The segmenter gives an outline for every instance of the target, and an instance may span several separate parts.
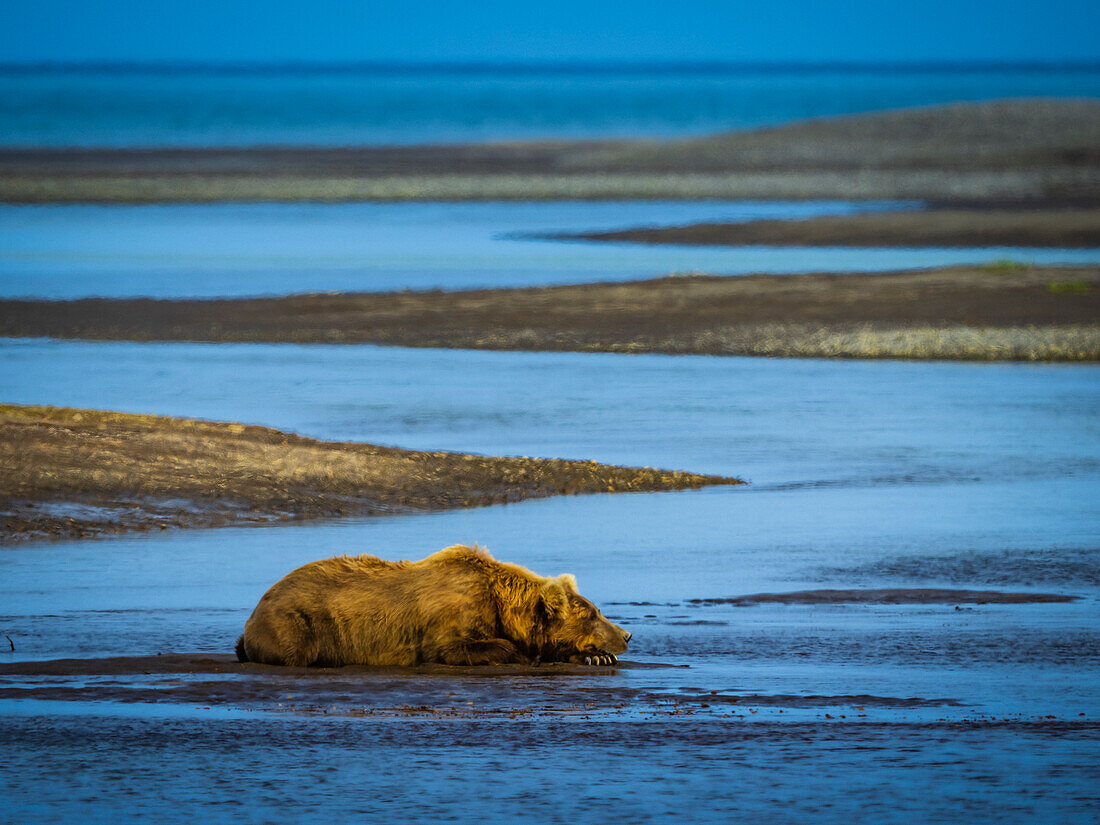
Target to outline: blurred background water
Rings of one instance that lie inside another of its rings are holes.
[[[198,66],[0,66],[0,146],[198,146],[410,144],[594,137],[668,137],[768,126],[803,118],[960,101],[1033,96],[1100,97],[1100,67],[1018,66],[990,67],[812,67],[752,65],[564,65],[555,66],[385,65],[240,67]]]
[[[823,271],[873,271],[1011,259],[1034,263],[1100,263],[1100,249],[932,248],[710,247],[538,239],[536,235],[698,222],[807,217],[882,209],[907,204],[827,202],[563,202],[535,203],[420,203],[280,204],[0,206],[0,296],[63,299],[92,296],[229,297],[328,291],[372,291],[509,287],[624,280],[698,271],[713,274],[781,273]]]

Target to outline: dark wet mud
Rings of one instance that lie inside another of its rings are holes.
[[[471,676],[491,677],[545,675],[549,676],[587,674],[606,669],[568,663],[547,663],[536,666],[513,664],[482,666],[423,665],[413,668],[351,666],[336,668],[306,668],[275,666],[239,662],[235,656],[227,654],[160,654],[153,656],[128,656],[0,663],[0,676],[21,675],[73,676],[84,675],[215,674],[257,675],[267,677],[303,677],[321,680],[335,676],[352,677],[359,676],[414,675],[448,677]],[[620,661],[616,669],[661,668],[667,665]]]
[[[839,604],[940,604],[947,603],[970,604],[1028,604],[1069,602],[1078,597],[1063,594],[952,589],[920,588],[878,588],[874,589],[826,589],[776,593],[763,593],[722,598],[699,598],[687,600],[691,604],[705,605],[724,604],[744,606],[764,603],[816,605]]]
[[[461,716],[552,714],[642,714],[672,710],[685,714],[724,706],[790,708],[920,708],[962,705],[952,698],[893,697],[872,695],[762,694],[749,691],[688,686],[673,690],[631,688],[603,677],[622,671],[663,670],[676,665],[625,661],[608,668],[555,663],[538,666],[457,667],[437,665],[408,668],[290,668],[238,663],[230,656],[171,654],[151,657],[117,657],[0,664],[0,699],[29,699],[49,701],[219,705],[223,707],[350,715],[417,714],[448,717]]]

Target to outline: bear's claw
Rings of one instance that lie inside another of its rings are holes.
[[[610,666],[618,663],[617,657],[611,654],[599,653],[594,655],[585,657],[585,664],[592,666]]]

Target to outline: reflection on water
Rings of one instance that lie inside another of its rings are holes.
[[[93,296],[214,297],[330,291],[384,291],[402,289],[452,289],[574,283],[662,276],[674,272],[701,271],[722,274],[859,271],[932,266],[1010,258],[1040,263],[1100,262],[1100,249],[891,249],[649,246],[641,244],[538,240],[523,235],[604,230],[644,226],[841,214],[892,206],[886,203],[804,202],[705,202],[236,204],[125,206],[54,205],[48,206],[0,206],[0,296],[67,298]]]

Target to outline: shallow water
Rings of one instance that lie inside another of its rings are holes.
[[[871,810],[883,822],[944,821],[995,814],[1004,821],[1087,821],[1095,810],[1100,748],[1100,589],[1096,551],[1100,528],[1100,369],[1092,366],[831,361],[420,350],[358,346],[147,344],[7,340],[0,342],[0,396],[8,400],[259,422],[318,437],[490,453],[579,457],[743,475],[753,486],[677,493],[559,498],[465,511],[260,528],[199,531],[5,548],[0,559],[0,628],[17,646],[0,661],[195,651],[226,654],[260,594],[289,568],[344,551],[415,559],[453,542],[475,542],[544,574],[573,572],[583,592],[635,635],[626,659],[677,666],[540,680],[410,677],[332,685],[294,679],[272,684],[267,698],[211,700],[189,678],[0,678],[0,737],[11,755],[0,776],[11,810],[40,821],[127,815],[173,822],[184,809],[212,819],[277,819],[285,810],[368,817],[401,804],[411,819],[509,819],[531,809],[545,820],[602,821],[613,810],[641,821],[675,818],[689,808],[695,821],[719,822],[738,814],[775,821],[848,821]],[[1023,605],[691,605],[688,599],[847,586],[990,588],[1071,594],[1072,603]],[[471,788],[487,767],[494,779],[478,793]],[[80,702],[91,690],[114,700]]]
[[[836,202],[708,202],[237,204],[127,206],[56,205],[44,206],[0,205],[0,296],[62,299],[92,296],[213,297],[331,291],[384,291],[400,289],[455,289],[614,281],[696,271],[720,274],[862,271],[987,262],[1004,258],[1037,263],[1100,263],[1100,249],[857,249],[853,248],[701,247],[534,239],[530,235],[619,229],[630,227],[842,214],[899,205],[886,203],[859,204]]]
[[[0,339],[0,389],[6,402],[86,407],[260,423],[322,438],[366,441],[412,448],[592,459],[744,476],[759,488],[986,482],[1091,479],[1100,469],[1100,368],[1089,365],[978,364],[938,362],[787,360],[688,356],[466,351],[335,345],[83,342],[40,339]]]
[[[76,809],[87,822],[113,822],[121,819],[192,823],[195,814],[221,821],[389,820],[400,809],[402,821],[606,822],[610,815],[637,822],[670,821],[727,822],[740,817],[781,823],[857,821],[867,816],[886,823],[958,822],[960,816],[1019,822],[1089,822],[1095,810],[1095,734],[1063,725],[888,724],[884,725],[755,723],[667,718],[593,723],[583,718],[551,721],[287,718],[210,719],[56,717],[48,728],[34,720],[12,719],[4,723],[12,775],[37,775],[65,789],[72,801],[60,805],[52,792],[34,796],[13,780],[6,784],[8,810],[39,821],[62,821]]]
[[[889,586],[903,580],[957,586],[1008,578],[1037,554],[1079,550],[1058,568],[1057,585],[1073,593],[1094,591],[1097,574],[1088,554],[1100,532],[1100,512],[1087,504],[1100,494],[1100,370],[1094,367],[887,362],[776,361],[761,359],[412,350],[374,347],[101,343],[7,340],[0,345],[5,400],[258,422],[321,438],[367,440],[406,447],[594,459],[614,463],[684,468],[747,477],[753,486],[671,494],[559,498],[510,506],[402,518],[334,522],[289,528],[210,531],[39,546],[6,551],[5,602],[27,617],[49,612],[60,586],[85,611],[129,610],[215,608],[193,618],[210,631],[193,637],[201,649],[217,650],[245,610],[280,573],[313,558],[347,550],[413,558],[455,541],[486,543],[498,553],[547,573],[572,571],[599,601],[672,601],[814,586],[821,581]],[[62,645],[86,636],[79,652],[122,653],[135,643],[128,633],[110,640],[126,616],[82,616],[80,634],[43,632],[41,644]],[[997,607],[998,615],[1075,615],[1081,606]],[[46,557],[68,558],[64,576],[49,586],[35,585]],[[695,608],[690,613],[760,615],[774,608]],[[1019,584],[1041,586],[1045,580],[1040,568]],[[151,617],[130,616],[139,635]],[[856,613],[892,612],[894,608],[860,608]],[[780,615],[798,615],[799,607],[778,608]]]

